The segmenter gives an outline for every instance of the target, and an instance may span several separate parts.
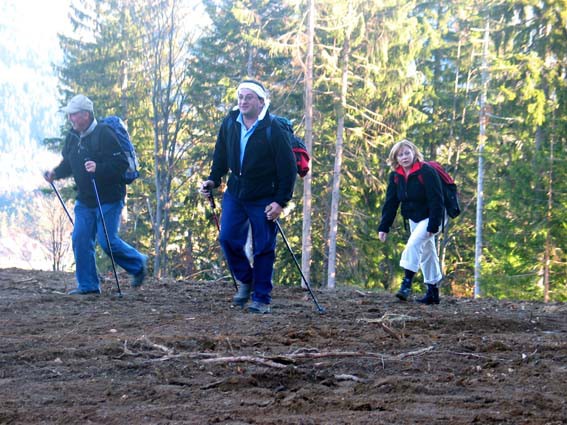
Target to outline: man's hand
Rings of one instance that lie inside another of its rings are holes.
[[[95,173],[96,169],[96,162],[92,161],[93,160],[88,160],[84,163],[85,169],[88,173]]]
[[[199,193],[207,198],[211,196],[211,191],[214,187],[215,185],[213,181],[209,180],[202,182],[201,187],[200,185]]]
[[[268,221],[273,221],[277,220],[283,210],[283,208],[276,202],[272,202],[272,203],[268,205],[265,209],[266,216]]]
[[[47,182],[52,183],[55,179],[55,174],[53,170],[49,170],[51,171],[45,171],[43,175],[44,178]]]

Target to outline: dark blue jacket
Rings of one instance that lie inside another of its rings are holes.
[[[77,192],[77,199],[84,203],[89,207],[93,208],[97,206],[96,197],[90,174],[85,169],[84,164],[88,158],[96,163],[95,180],[101,204],[116,202],[125,199],[126,189],[121,177],[129,165],[126,157],[113,131],[107,126],[98,124],[91,133],[82,138],[73,129],[68,133],[62,152],[63,159],[55,169],[55,178],[59,179],[73,176],[76,184]]]
[[[401,213],[403,217],[411,220],[416,223],[429,218],[427,232],[437,233],[443,219],[444,209],[441,181],[436,171],[424,163],[416,162],[406,180],[402,167],[390,173],[385,202],[382,212],[382,217],[379,227],[379,231],[388,233],[394,221],[398,208],[401,202]]]
[[[271,199],[283,207],[291,200],[293,193],[297,172],[295,155],[292,151],[289,139],[289,134],[282,129],[277,120],[272,120],[269,113],[262,119],[248,140],[242,166],[240,164],[240,146],[241,124],[237,120],[240,111],[236,110],[230,112],[221,125],[216,142],[211,173],[208,179],[215,182],[215,187],[219,187],[222,178],[230,171],[229,179],[227,184],[229,193],[238,199],[244,201],[252,201],[262,199]],[[268,141],[266,129],[271,125],[271,139]]]

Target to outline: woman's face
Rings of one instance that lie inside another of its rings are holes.
[[[402,146],[397,153],[396,156],[397,161],[403,168],[408,169],[412,167],[414,162],[415,156],[413,150],[406,146]]]

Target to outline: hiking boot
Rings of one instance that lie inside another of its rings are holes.
[[[395,295],[397,298],[403,301],[407,301],[412,291],[411,290],[412,283],[410,279],[404,278],[402,282],[401,286],[399,290]]]
[[[141,271],[138,273],[132,276],[131,284],[132,288],[138,288],[143,285],[145,279],[147,275],[147,270],[146,265],[144,265]]]
[[[239,307],[244,308],[245,304],[249,301],[252,290],[252,284],[247,284],[239,282],[238,291],[233,297],[232,301],[234,306],[238,306]]]
[[[428,283],[427,287],[427,291],[424,297],[417,300],[417,302],[427,305],[439,304],[440,303],[439,294],[439,288],[435,285],[429,285]]]
[[[259,314],[270,314],[271,312],[271,308],[269,304],[267,304],[257,301],[253,301],[249,307],[248,306],[248,310],[250,313]]]
[[[87,295],[91,294],[98,295],[102,294],[100,289],[92,290],[87,290],[75,289],[68,292],[67,295]]]

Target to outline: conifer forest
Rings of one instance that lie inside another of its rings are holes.
[[[229,276],[218,243],[213,214],[220,214],[221,191],[215,192],[217,207],[215,212],[197,190],[208,175],[218,128],[224,116],[235,106],[237,83],[248,78],[259,80],[270,90],[272,113],[288,117],[312,154],[311,172],[296,183],[294,199],[281,224],[306,276],[314,287],[355,286],[365,290],[394,291],[402,276],[398,261],[408,235],[399,213],[387,243],[378,241],[378,227],[390,170],[386,160],[393,144],[404,137],[414,142],[429,160],[436,160],[450,172],[458,184],[462,214],[447,224],[437,242],[445,278],[442,292],[459,297],[485,297],[547,301],[567,301],[567,149],[567,0],[483,0],[478,2],[450,0],[203,0],[202,10],[183,0],[74,0],[70,9],[73,31],[59,36],[65,59],[58,68],[61,106],[74,94],[84,93],[94,101],[96,116],[119,115],[126,121],[140,160],[142,177],[128,187],[127,212],[121,233],[150,255],[152,277],[214,280]],[[277,285],[300,286],[295,263],[280,239],[274,279]],[[61,150],[65,128],[58,136],[44,141],[55,153]],[[71,185],[60,187],[64,197],[71,200],[74,194]]]

